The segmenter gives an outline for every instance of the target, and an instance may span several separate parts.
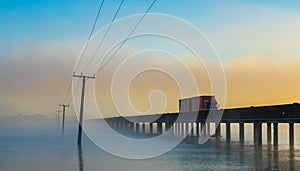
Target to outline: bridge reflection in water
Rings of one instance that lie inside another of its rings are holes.
[[[293,146],[256,145],[246,144],[248,143],[232,142],[228,142],[221,140],[211,139],[206,143],[202,145],[197,144],[198,138],[194,136],[188,137],[179,145],[173,150],[161,156],[145,160],[129,160],[110,155],[101,151],[96,148],[92,148],[87,146],[78,146],[78,171],[89,170],[98,170],[102,167],[107,170],[122,170],[126,171],[133,170],[153,171],[153,167],[148,167],[154,165],[162,170],[162,168],[169,168],[165,170],[169,170],[229,170],[300,170],[300,159],[294,156],[299,156],[300,152],[299,150],[295,150]]]

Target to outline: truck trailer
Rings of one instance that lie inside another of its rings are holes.
[[[216,96],[195,96],[197,97],[193,97],[181,99],[179,101],[179,111],[182,112],[191,112],[207,110],[214,110],[218,109],[218,103],[215,97]]]

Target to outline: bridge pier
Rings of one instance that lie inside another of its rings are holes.
[[[181,135],[183,135],[184,137],[185,133],[185,123],[183,121],[181,124]]]
[[[153,123],[149,123],[149,133],[152,134],[153,134]]]
[[[200,136],[200,132],[199,130],[200,126],[199,128],[199,124],[200,123],[196,122],[196,135],[197,137]]]
[[[241,142],[244,142],[244,123],[239,123],[239,137]]]
[[[293,146],[294,144],[294,124],[295,123],[291,122],[289,124],[289,142],[290,146]]]
[[[190,123],[186,122],[184,124],[184,135],[188,135],[189,133],[188,128],[188,124]]]
[[[267,143],[270,144],[271,144],[271,123],[267,123]]]
[[[145,134],[146,130],[145,127],[146,123],[142,123],[142,134]]]
[[[119,121],[119,123],[118,127],[119,131],[123,129],[123,122]]]
[[[162,122],[162,129],[161,133],[163,134],[166,130],[166,123],[164,122]]]
[[[215,123],[216,131],[215,129],[215,134],[216,138],[220,138],[221,136],[221,123],[217,124],[219,123]]]
[[[201,122],[201,136],[205,136],[206,134],[206,126],[204,122]]]
[[[162,123],[161,122],[157,122],[157,134],[162,134]]]
[[[190,135],[189,126],[190,123],[188,122],[186,122],[186,133],[188,137]]]
[[[260,145],[262,144],[262,123],[258,122],[254,122],[256,123],[253,123],[254,127],[254,143]]]
[[[120,130],[121,128],[121,123],[119,122],[117,122],[117,130]]]
[[[134,123],[129,121],[129,130],[128,128],[129,132],[134,132]]]
[[[184,123],[182,121],[180,124],[180,135],[184,135]]]
[[[275,145],[278,145],[278,123],[273,123],[273,142],[274,140],[273,144]]]
[[[226,122],[226,141],[230,141],[231,139],[231,127],[230,122]]]
[[[137,123],[139,122],[135,123],[135,133],[137,133],[138,135],[139,131],[139,123]]]
[[[210,136],[210,122],[208,122],[207,125],[207,134],[206,135]]]
[[[190,130],[189,132],[189,136],[192,136],[193,134],[193,123],[189,123],[188,125]]]
[[[177,135],[178,135],[179,130],[178,132],[179,129],[178,128],[178,123],[176,121],[174,124],[174,134]]]
[[[165,125],[165,132],[169,130],[172,126],[172,123],[168,122],[166,122]]]

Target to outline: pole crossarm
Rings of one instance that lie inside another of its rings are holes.
[[[65,104],[59,104],[59,106],[67,108],[67,107],[71,107],[69,105]]]
[[[73,73],[73,77],[83,78],[90,79],[95,79],[96,77],[95,73],[93,76],[83,75],[83,73],[80,74],[80,75]]]

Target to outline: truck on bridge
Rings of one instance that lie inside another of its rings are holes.
[[[179,111],[182,112],[191,112],[208,110],[213,109],[218,109],[218,103],[215,97],[216,96],[195,96],[197,97],[193,97],[181,99],[179,101]]]

